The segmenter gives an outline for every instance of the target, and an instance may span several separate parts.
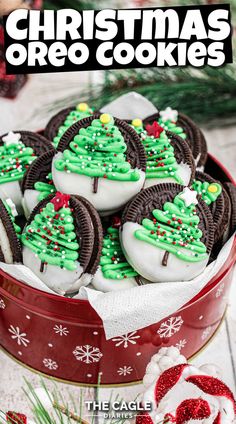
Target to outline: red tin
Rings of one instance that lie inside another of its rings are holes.
[[[180,347],[182,353],[189,358],[197,352],[208,342],[215,332],[223,318],[226,309],[228,296],[233,274],[233,267],[236,257],[236,240],[225,263],[218,273],[196,297],[174,314],[151,326],[108,341],[106,340],[101,319],[87,301],[81,300],[66,299],[36,290],[18,281],[4,273],[0,271],[0,342],[5,351],[24,364],[47,375],[70,382],[88,385],[96,385],[100,375],[101,385],[121,385],[133,383],[142,380],[146,366],[152,355],[158,351],[161,346],[175,345]],[[233,181],[231,177],[218,161],[209,156],[207,167],[208,172],[220,179]]]

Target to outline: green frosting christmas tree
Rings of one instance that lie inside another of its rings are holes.
[[[139,171],[131,168],[130,164],[126,158],[126,154],[127,146],[119,129],[114,123],[114,119],[109,114],[102,114],[99,119],[94,119],[89,127],[80,129],[79,133],[70,144],[70,149],[66,149],[63,153],[63,158],[55,161],[55,168],[59,171],[65,171],[71,173],[75,173],[87,176],[94,179],[93,191],[96,193],[98,188],[98,178],[102,178],[110,180],[125,181],[138,181],[140,177]]]
[[[165,129],[170,131],[185,139],[187,138],[186,134],[183,129],[179,126],[177,125],[178,115],[178,111],[171,108],[172,107],[167,107],[166,109],[159,112],[160,116],[158,120],[159,125]]]
[[[71,126],[76,122],[93,114],[93,109],[92,109],[85,103],[79,103],[76,107],[76,108],[71,111],[67,116],[63,124],[59,127],[57,135],[54,137],[53,142],[54,147],[57,148],[58,145],[62,136],[67,130],[70,126]]]
[[[79,245],[76,238],[74,219],[69,204],[70,196],[60,193],[56,193],[56,196],[41,209],[24,231],[21,238],[23,244],[35,253],[41,261],[41,273],[44,269],[44,266],[48,264],[57,266],[70,271],[73,271],[77,269],[77,263],[79,256]]]
[[[135,237],[139,240],[149,244],[165,252],[163,256],[162,265],[167,266],[169,253],[171,253],[180,259],[187,262],[197,262],[207,259],[207,253],[206,246],[201,242],[202,232],[198,227],[200,219],[197,215],[195,206],[198,202],[196,198],[197,193],[186,187],[183,191],[174,198],[173,202],[166,202],[163,206],[163,210],[156,209],[152,211],[153,216],[153,220],[147,219],[143,219],[142,224],[143,228],[135,231]]]
[[[155,121],[154,121],[152,125],[147,125],[145,130],[142,121],[139,119],[134,119],[131,124],[131,125],[139,135],[145,150],[147,159],[146,176],[147,179],[159,178],[160,179],[173,178],[178,184],[184,184],[179,174],[179,166],[176,160],[175,155],[174,149],[170,142],[164,129]]]
[[[198,180],[194,180],[192,187],[201,197],[205,202],[208,206],[209,205],[217,200],[222,191],[222,186],[218,183],[210,183],[206,181],[202,182]]]
[[[16,209],[15,205],[12,201],[11,199],[5,199],[7,200],[2,200],[5,207],[9,215],[13,225],[15,231],[18,238],[22,237],[21,236],[21,228],[16,224],[15,219],[17,215],[18,217],[18,213]]]
[[[119,229],[112,226],[107,229],[106,235],[104,236],[103,243],[102,253],[100,261],[101,270],[105,278],[109,279],[120,280],[128,278],[134,278],[138,276],[138,275],[134,270],[128,263],[125,258],[120,244],[119,237]]]
[[[21,180],[22,179],[30,164],[36,159],[36,155],[31,147],[26,147],[21,140],[21,135],[18,133],[9,132],[8,135],[4,136],[2,140],[4,144],[0,148],[0,184]]]
[[[47,196],[56,192],[56,189],[53,183],[52,176],[52,175],[50,172],[46,178],[49,181],[47,182],[43,182],[39,181],[34,184],[34,189],[39,192],[38,199],[37,197],[38,202],[46,198]]]

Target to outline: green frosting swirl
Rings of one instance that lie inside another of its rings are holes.
[[[149,136],[146,131],[142,125],[136,127],[131,125],[139,135],[145,150],[147,159],[146,176],[147,179],[156,178],[164,179],[168,178],[172,178],[178,183],[182,185],[184,184],[179,174],[179,166],[175,158],[174,149],[169,140],[167,136],[165,131],[161,131],[159,138],[155,138],[154,136]]]
[[[192,187],[201,197],[205,202],[208,206],[209,205],[217,200],[222,191],[222,186],[218,183],[216,183],[202,182],[198,180],[194,180]]]
[[[52,176],[52,175],[50,172],[46,178],[48,179],[48,183],[42,182],[39,181],[34,184],[34,189],[39,192],[39,194],[37,198],[38,201],[40,201],[46,198],[47,196],[56,192],[56,189],[53,183]]]
[[[20,239],[21,235],[21,228],[16,224],[14,214],[13,216],[12,210],[11,208],[5,200],[3,200],[3,203],[9,215],[13,225],[15,231],[18,238]]]
[[[17,181],[22,179],[29,166],[36,158],[34,151],[31,147],[26,147],[23,142],[19,141],[20,142],[9,144],[5,144],[0,147],[0,185],[8,182]]]
[[[181,193],[174,198],[173,203],[167,201],[163,206],[163,211],[156,209],[152,212],[154,219],[143,219],[142,224],[143,228],[135,231],[134,235],[138,239],[170,253],[171,253],[180,259],[187,262],[197,262],[205,260],[208,257],[206,247],[200,240],[202,236],[202,232],[198,227],[200,219],[196,214],[196,210],[193,204],[187,207],[185,206],[185,202],[180,198]]]
[[[119,230],[113,227],[109,227],[105,236],[104,235],[102,253],[100,261],[101,270],[105,278],[109,279],[120,280],[128,278],[136,277],[138,275],[128,263],[126,260],[122,251],[119,239]]]
[[[93,120],[91,126],[80,129],[79,133],[70,144],[70,149],[66,149],[63,153],[63,158],[55,161],[55,168],[59,171],[65,171],[84,175],[93,178],[106,178],[110,180],[125,181],[137,181],[141,178],[138,169],[132,169],[130,164],[126,159],[126,151],[127,147],[123,137],[120,131],[114,124],[113,118],[109,116],[110,121],[104,124],[101,120],[103,115],[99,119]]]
[[[81,110],[80,103],[77,107],[68,114],[63,124],[58,129],[57,135],[53,138],[53,144],[56,149],[58,145],[62,136],[68,129],[70,127],[78,121],[92,115],[93,113],[93,109],[89,108],[86,104],[87,108],[84,107],[85,110]]]
[[[69,207],[63,207],[56,212],[53,203],[49,202],[34,218],[32,222],[27,226],[21,237],[22,243],[36,254],[43,264],[50,264],[72,271],[77,270],[77,261],[79,257],[79,245],[77,241],[76,236],[72,213]]]
[[[159,125],[164,128],[164,129],[172,132],[176,134],[185,140],[187,137],[187,136],[182,127],[179,126],[174,122],[170,120],[164,121],[160,117],[158,120]]]

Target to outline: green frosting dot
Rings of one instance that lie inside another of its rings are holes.
[[[36,159],[36,155],[34,154],[34,150],[30,147],[26,147],[23,142],[20,141],[15,143],[7,144],[0,146],[0,185],[8,182],[17,181],[22,179],[30,164]]]
[[[209,205],[217,200],[222,191],[222,186],[218,183],[216,183],[202,182],[198,180],[194,180],[192,187],[201,197],[206,203],[208,205]]]
[[[111,180],[126,181],[138,181],[140,178],[139,170],[132,168],[130,164],[126,159],[126,151],[127,147],[123,137],[111,116],[109,122],[105,124],[99,119],[94,119],[89,127],[80,129],[79,134],[75,136],[68,149],[63,152],[63,157],[55,161],[55,168],[59,171],[70,172],[87,176],[93,178],[106,178]],[[105,118],[109,118],[109,115],[105,115]]]
[[[91,116],[93,113],[93,109],[89,108],[90,107],[85,108],[81,108],[85,110],[80,110],[79,106],[78,104],[77,108],[72,110],[67,116],[63,124],[58,129],[57,135],[53,138],[53,144],[56,149],[63,135],[68,129],[70,127],[78,121],[87,117]]]
[[[181,193],[174,198],[173,203],[167,201],[163,206],[163,210],[156,209],[152,211],[153,216],[153,220],[147,219],[143,219],[142,224],[143,228],[136,230],[134,234],[136,238],[140,240],[172,254],[176,256],[180,259],[187,262],[198,262],[207,259],[207,252],[206,247],[202,241],[201,243],[202,232],[198,227],[199,221],[199,217],[197,216],[195,206],[192,204],[186,208],[185,202],[180,197]]]
[[[46,198],[47,196],[56,192],[56,189],[53,183],[52,176],[52,175],[50,172],[47,177],[48,182],[36,182],[34,185],[34,189],[39,192],[39,194],[37,198],[38,201],[40,201]]]
[[[158,178],[162,179],[171,178],[175,180],[178,183],[182,185],[184,184],[181,177],[180,178],[179,166],[176,160],[173,146],[171,145],[170,141],[167,136],[165,131],[161,132],[158,138],[149,135],[142,125],[136,127],[131,125],[139,135],[142,143],[144,147],[146,154],[147,163],[146,172],[146,179]]]
[[[55,212],[53,203],[49,202],[34,218],[32,222],[26,227],[21,237],[22,243],[36,254],[43,264],[50,264],[72,271],[77,270],[77,263],[79,256],[79,245],[77,241],[75,230],[74,221],[70,208],[64,206]]]
[[[105,278],[109,279],[120,280],[128,278],[136,277],[138,275],[128,263],[125,258],[122,251],[119,239],[119,230],[113,227],[109,227],[105,236],[104,235],[102,253],[100,261],[101,270]]]

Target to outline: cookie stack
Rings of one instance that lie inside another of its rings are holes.
[[[0,137],[1,168],[0,173],[0,223],[2,230],[0,240],[0,260],[7,263],[22,263],[28,267],[51,289],[58,293],[72,295],[82,286],[90,285],[93,289],[105,292],[131,288],[139,285],[162,282],[188,281],[202,273],[210,261],[215,258],[221,247],[235,230],[235,187],[230,182],[223,184],[204,172],[207,155],[206,142],[199,128],[186,116],[168,108],[142,121],[137,116],[131,121],[124,121],[105,113],[96,112],[85,103],[63,110],[50,119],[43,135],[23,131],[11,132]],[[18,227],[18,219],[23,230]],[[21,218],[16,218],[17,211]]]

